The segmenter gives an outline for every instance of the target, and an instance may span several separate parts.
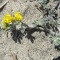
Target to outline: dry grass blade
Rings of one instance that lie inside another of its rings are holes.
[[[9,0],[7,0],[0,5],[0,9],[4,7],[7,3]]]

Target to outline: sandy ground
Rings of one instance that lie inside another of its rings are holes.
[[[60,56],[60,52],[54,49],[54,44],[52,44],[51,45],[50,40],[47,36],[46,37],[42,31],[42,33],[36,32],[32,35],[35,36],[35,40],[34,43],[33,43],[24,36],[22,40],[21,39],[21,44],[17,43],[19,42],[16,43],[13,41],[9,33],[8,39],[6,36],[6,32],[0,31],[0,60],[51,60],[56,57]],[[4,14],[7,13],[13,14],[13,13],[17,11],[21,11],[22,12],[24,16],[24,20],[23,21],[28,24],[31,25],[31,24],[34,20],[38,20],[41,15],[43,15],[41,12],[36,9],[35,4],[38,4],[38,2],[36,1],[29,2],[29,0],[9,0],[9,2],[4,6],[3,10],[0,11],[0,21],[1,21]],[[51,0],[51,4],[54,2],[52,0]],[[56,3],[52,4],[54,5]],[[60,11],[59,9],[58,12]]]

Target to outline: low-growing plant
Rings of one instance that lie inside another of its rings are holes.
[[[2,22],[2,28],[5,29],[10,28],[10,26],[15,25],[16,25],[23,20],[23,17],[21,12],[15,12],[14,16],[12,16],[8,13],[4,15]]]
[[[58,15],[57,10],[59,5],[59,1],[57,4],[55,7],[56,8],[53,8],[47,7],[47,5],[49,2],[49,0],[40,0],[41,7],[42,5],[43,7],[43,11],[44,11],[46,12],[42,15],[44,16],[42,16],[37,20],[32,23],[34,26],[35,27],[30,27],[26,24],[23,22],[22,23],[23,17],[23,16],[21,12],[15,12],[13,16],[12,16],[8,13],[4,15],[2,22],[2,29],[6,30],[6,31],[10,30],[11,31],[11,35],[14,41],[17,42],[18,39],[19,43],[21,43],[20,39],[21,41],[22,39],[22,38],[25,34],[27,38],[31,40],[32,44],[34,41],[35,37],[31,35],[36,31],[41,32],[43,32],[41,31],[45,32],[45,36],[46,35],[53,41],[55,45],[60,45],[60,33],[59,35],[60,32],[58,26]],[[16,27],[19,23],[20,25],[18,30]],[[21,23],[22,24],[20,24],[20,23]],[[22,33],[22,31],[23,31],[23,32]]]
[[[14,41],[17,42],[17,39],[21,44],[20,40],[20,38],[21,40],[23,35],[20,30],[22,27],[23,26],[19,27],[19,29],[16,28],[16,27],[20,22],[22,25],[23,16],[21,12],[15,12],[13,16],[10,15],[12,14],[6,13],[4,16],[2,22],[2,29],[7,32],[7,38],[8,36],[8,31],[10,30],[11,31],[11,35]]]
[[[54,42],[55,45],[60,45],[60,34],[59,34],[59,28],[58,28],[58,13],[57,13],[57,10],[59,5],[59,1],[55,7],[55,8],[53,8],[51,7],[51,8],[49,6],[47,6],[47,4],[45,2],[48,1],[46,0],[46,1],[44,0],[44,1],[43,0],[39,1],[43,3],[40,3],[40,4],[44,5],[43,9],[44,9],[43,11],[45,11],[45,14],[43,16],[39,18],[40,19],[33,22],[33,23],[35,26],[39,26],[40,29],[42,27],[45,30],[49,32],[47,36]],[[45,2],[44,2],[45,1]]]
[[[39,0],[39,1],[42,6],[46,6],[47,3],[49,3],[49,0]]]

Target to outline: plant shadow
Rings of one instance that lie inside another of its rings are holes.
[[[57,51],[60,51],[60,45],[58,45],[54,47]]]
[[[49,31],[45,29],[39,29],[41,28],[39,27],[43,28],[41,26],[37,25],[38,26],[32,27],[26,26],[24,33],[21,32],[21,30],[17,30],[16,27],[17,26],[12,26],[11,29],[11,35],[13,40],[17,43],[17,40],[21,45],[21,41],[24,35],[26,36],[24,37],[29,39],[27,40],[29,40],[33,43],[34,43],[35,37],[31,35],[35,32],[37,32],[41,33],[42,31],[45,32],[45,35],[48,35]]]
[[[35,37],[31,35],[35,32],[39,32],[40,34],[43,30],[44,31],[46,36],[49,32],[38,28],[36,27],[33,28],[27,27],[25,30],[24,34],[26,34],[26,38],[27,38],[33,43],[34,43]]]
[[[19,30],[13,30],[11,33],[12,38],[17,44],[17,40],[21,45],[21,42],[23,35],[21,31]]]
[[[60,56],[56,57],[58,58],[53,58],[53,60],[60,60]]]

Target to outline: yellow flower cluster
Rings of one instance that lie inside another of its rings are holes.
[[[11,15],[7,13],[7,14],[4,15],[2,22],[3,28],[6,28],[8,23],[9,25],[11,23],[13,19]]]
[[[4,15],[2,22],[3,28],[6,28],[8,24],[9,25],[12,24],[13,21],[22,21],[23,19],[22,13],[20,12],[16,12],[15,11],[14,16],[12,16],[8,13]]]
[[[20,21],[23,19],[22,13],[20,12],[15,12],[15,15],[14,13],[15,20]]]

